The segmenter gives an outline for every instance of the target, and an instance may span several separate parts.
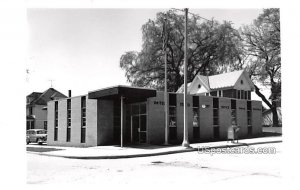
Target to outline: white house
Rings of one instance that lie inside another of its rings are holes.
[[[254,91],[254,85],[249,77],[248,73],[244,70],[237,71],[209,76],[197,75],[192,82],[188,84],[188,93],[193,94],[210,96],[225,97],[231,98],[251,100],[251,91]],[[179,93],[183,93],[183,89],[184,89],[183,85],[176,91]]]

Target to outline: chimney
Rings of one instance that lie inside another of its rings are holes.
[[[68,97],[69,97],[73,96],[71,94],[71,90],[68,90]]]

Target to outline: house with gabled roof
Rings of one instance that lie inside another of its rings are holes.
[[[254,85],[250,78],[248,74],[245,70],[239,70],[237,71],[220,74],[209,76],[197,75],[192,82],[188,84],[188,88],[187,90],[189,94],[193,94],[210,96],[223,97],[251,100],[251,91],[254,91]],[[183,85],[178,89],[177,93],[183,93],[183,89],[184,89]]]
[[[43,92],[33,92],[27,96],[26,97],[26,129],[46,129],[47,131],[47,103],[52,100],[56,100],[61,98],[65,98],[68,96],[66,96],[60,92],[53,88],[50,88]]]

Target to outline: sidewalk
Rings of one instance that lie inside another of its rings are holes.
[[[39,148],[52,149],[53,151],[38,152],[26,151],[29,153],[47,156],[61,157],[65,158],[78,159],[108,159],[129,158],[138,157],[153,156],[170,154],[188,152],[202,150],[200,149],[205,147],[216,148],[221,148],[242,146],[246,146],[260,144],[274,143],[278,143],[282,142],[282,136],[277,136],[275,137],[265,137],[249,139],[245,139],[239,140],[239,143],[233,143],[225,141],[214,142],[200,143],[191,144],[191,148],[187,149],[182,147],[179,145],[165,146],[149,145],[145,145],[126,147],[122,148],[117,146],[101,146],[84,148],[72,147],[44,146],[32,145],[27,145],[27,147],[32,148]]]

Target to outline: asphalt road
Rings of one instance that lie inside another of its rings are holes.
[[[159,183],[173,184],[173,185],[186,183],[186,180],[193,184],[227,184],[231,183],[254,184],[264,183],[275,184],[280,183],[282,179],[280,170],[281,150],[282,143],[276,143],[272,144],[266,144],[251,146],[255,148],[262,147],[272,147],[276,148],[276,154],[207,154],[195,152],[183,153],[159,156],[135,158],[106,160],[81,160],[42,156],[35,154],[27,153],[27,184],[43,184],[66,183],[72,184],[81,183],[96,184],[94,183],[109,184],[143,184],[143,185]]]

